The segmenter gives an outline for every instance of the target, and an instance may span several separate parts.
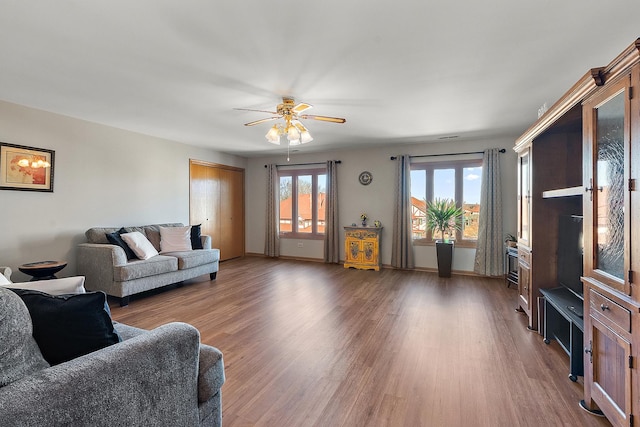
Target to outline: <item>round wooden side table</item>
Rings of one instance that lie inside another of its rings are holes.
[[[30,281],[45,280],[56,279],[55,274],[67,266],[67,261],[38,261],[40,262],[35,262],[24,264],[18,267],[20,271],[32,277]]]

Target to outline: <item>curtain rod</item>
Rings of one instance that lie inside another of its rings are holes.
[[[410,158],[432,157],[447,156],[459,155],[480,154],[484,154],[484,151],[478,151],[476,152],[468,152],[458,153],[440,154],[422,155],[410,156]],[[396,160],[398,156],[392,156],[391,155],[390,160]],[[504,148],[499,150],[500,153],[506,153],[506,148],[505,150]]]
[[[312,162],[308,163],[288,164],[276,164],[276,167],[287,166],[298,166],[317,165],[323,165],[327,163],[325,162]],[[341,161],[339,160],[334,161],[338,164],[341,164]],[[267,166],[269,165],[264,165],[265,168],[269,167]]]

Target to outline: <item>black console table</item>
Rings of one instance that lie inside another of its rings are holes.
[[[583,335],[584,331],[583,310],[583,300],[564,287],[549,289],[539,289],[544,297],[544,321],[543,330],[545,343],[549,344],[551,339],[555,339],[570,357],[570,371],[569,378],[575,382],[578,376],[583,376],[584,371],[583,360]]]
[[[504,261],[505,277],[505,281],[508,288],[512,283],[518,288],[518,256],[517,247],[506,246]]]

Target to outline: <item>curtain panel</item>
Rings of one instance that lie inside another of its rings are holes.
[[[267,165],[267,192],[265,226],[265,240],[264,255],[270,257],[278,257],[280,248],[279,227],[279,184],[277,167],[274,163]]]
[[[338,211],[338,194],[337,171],[337,161],[327,161],[326,167],[327,171],[326,193],[325,198],[325,228],[324,251],[324,263],[340,263],[340,241]]]
[[[504,274],[504,263],[502,197],[500,162],[500,149],[492,148],[484,151],[483,158],[483,168],[481,190],[478,237],[474,265],[474,272],[480,275],[491,276],[499,276]]]
[[[414,268],[414,257],[412,239],[412,220],[411,216],[412,210],[410,189],[411,191],[410,174],[410,155],[403,155],[397,157],[397,165],[394,212],[394,217],[392,235],[392,243],[391,264],[393,268],[408,269]]]

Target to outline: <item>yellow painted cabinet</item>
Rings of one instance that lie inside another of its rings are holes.
[[[380,243],[380,238],[382,227],[378,228],[354,227],[344,227],[345,231],[345,260],[344,267],[347,268],[353,267],[359,269],[371,269],[379,271],[380,267],[380,255],[379,251]]]

